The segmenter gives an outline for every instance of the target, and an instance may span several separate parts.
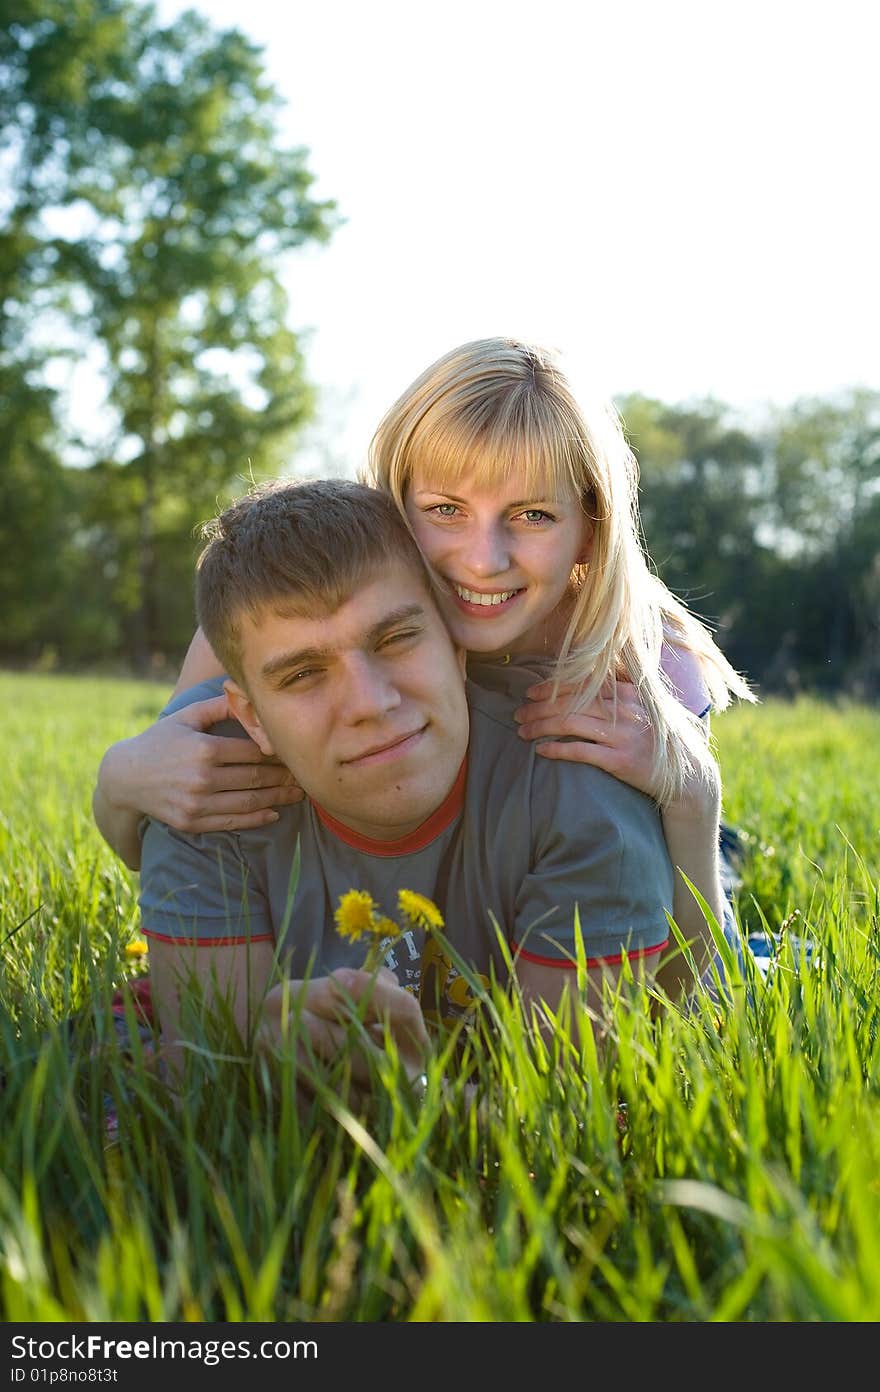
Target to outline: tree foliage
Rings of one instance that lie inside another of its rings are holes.
[[[640,465],[642,518],[647,546],[661,577],[713,627],[732,662],[769,690],[793,691],[801,688],[850,689],[867,696],[880,696],[880,626],[877,618],[880,593],[880,393],[858,389],[827,400],[803,399],[748,431],[725,406],[713,401],[672,406],[633,394],[618,402],[629,438]]]
[[[98,344],[107,369],[101,449],[92,448],[91,481],[76,489],[83,512],[79,534],[103,569],[118,636],[140,666],[193,623],[188,597],[194,553],[193,526],[216,508],[218,494],[247,477],[276,472],[312,405],[300,344],[287,322],[289,307],[280,277],[283,258],[308,240],[326,240],[334,225],[334,204],[313,199],[304,149],[283,147],[278,134],[279,99],[265,78],[259,49],[237,30],[219,32],[193,11],[162,27],[151,7],[128,0],[50,0],[37,6],[7,3],[0,72],[4,80],[2,154],[12,172],[13,197],[0,250],[0,270],[14,313],[29,320],[19,343],[3,342],[5,369],[17,376],[20,394],[33,378],[33,311],[75,330],[82,344]],[[35,453],[28,472],[39,477],[43,466]]]

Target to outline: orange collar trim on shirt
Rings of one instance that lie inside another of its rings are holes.
[[[316,803],[312,803],[319,821],[341,841],[355,849],[379,856],[392,857],[410,854],[426,847],[454,821],[463,808],[467,773],[467,756],[465,756],[452,787],[440,806],[421,824],[413,831],[396,840],[385,840],[369,837],[355,831],[332,816]]]

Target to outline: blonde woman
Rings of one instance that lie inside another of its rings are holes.
[[[539,739],[542,756],[591,763],[650,794],[660,804],[670,856],[679,869],[674,912],[680,927],[698,929],[698,909],[684,877],[697,885],[734,940],[734,925],[719,882],[718,843],[720,784],[708,740],[708,712],[727,708],[732,696],[754,700],[748,684],[730,665],[703,624],[654,575],[640,541],[637,501],[638,468],[616,412],[603,401],[588,409],[575,394],[556,354],[515,339],[494,338],[468,343],[443,356],[416,379],[384,416],[372,441],[367,482],[392,494],[435,573],[443,613],[455,640],[468,650],[475,680],[517,688],[512,666],[540,673],[545,680],[527,683],[518,717],[523,738]],[[567,544],[586,525],[587,544]]]

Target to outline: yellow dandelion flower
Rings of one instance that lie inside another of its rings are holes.
[[[393,920],[386,916],[382,916],[374,919],[371,929],[372,934],[378,939],[394,939],[400,936],[402,931],[399,925]]]
[[[365,933],[374,933],[375,914],[377,906],[368,891],[350,890],[341,896],[334,917],[337,930],[341,936],[353,942],[358,941]]]
[[[426,896],[414,891],[401,889],[398,894],[398,910],[413,923],[428,932],[443,928],[444,920],[436,904]]]
[[[146,941],[142,940],[134,940],[125,946],[124,955],[128,958],[140,958],[147,954],[148,950],[148,945]]]

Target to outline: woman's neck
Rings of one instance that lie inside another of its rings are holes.
[[[543,620],[526,630],[503,650],[487,652],[472,652],[471,656],[481,661],[506,663],[516,658],[537,657],[546,662],[554,661],[559,655],[573,614],[576,594],[571,587],[558,606]]]

